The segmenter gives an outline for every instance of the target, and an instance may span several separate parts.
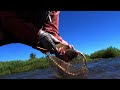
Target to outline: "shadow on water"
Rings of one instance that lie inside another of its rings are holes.
[[[88,68],[89,72],[87,78],[88,79],[120,79],[120,73],[119,75],[120,71],[120,58],[112,58],[114,59],[110,58],[112,59],[103,59],[96,61],[92,61],[87,63]],[[41,70],[37,70],[26,72],[20,73],[9,75],[4,76],[0,76],[0,79],[59,79],[56,77],[56,73],[50,68]]]

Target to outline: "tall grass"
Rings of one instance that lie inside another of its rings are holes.
[[[99,50],[91,54],[90,55],[91,60],[92,59],[103,58],[107,58],[116,57],[120,56],[120,50],[117,48],[111,46],[105,49]]]
[[[45,58],[41,57],[43,58],[36,59],[38,58],[32,59],[31,59],[24,61],[19,60],[15,61],[0,62],[0,75],[12,74],[15,73],[27,71],[38,69],[43,69],[48,67],[49,65],[49,61]]]

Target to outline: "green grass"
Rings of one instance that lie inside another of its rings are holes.
[[[37,58],[24,61],[20,60],[14,61],[0,62],[0,75],[4,75],[16,73],[21,72],[29,71],[37,69],[43,69],[49,67],[49,61],[45,58],[42,57],[42,58],[37,59]]]

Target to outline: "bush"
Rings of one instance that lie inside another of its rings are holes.
[[[111,46],[105,49],[101,50],[95,52],[90,55],[90,58],[94,59],[99,58],[108,58],[120,56],[120,50],[114,47]]]

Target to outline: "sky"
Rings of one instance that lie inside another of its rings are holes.
[[[74,46],[74,48],[78,50],[83,53],[88,54],[94,53],[95,51],[107,48],[107,47],[112,46],[117,48],[120,49],[120,43],[119,39],[120,33],[120,11],[61,11],[59,19],[59,32],[62,38],[70,44]],[[36,50],[29,46],[23,44],[17,43],[13,43],[11,44],[5,45],[0,47],[0,61],[23,60],[28,60],[29,59],[30,53],[32,53],[36,54],[36,57],[39,58],[46,55],[43,55],[40,51]]]

